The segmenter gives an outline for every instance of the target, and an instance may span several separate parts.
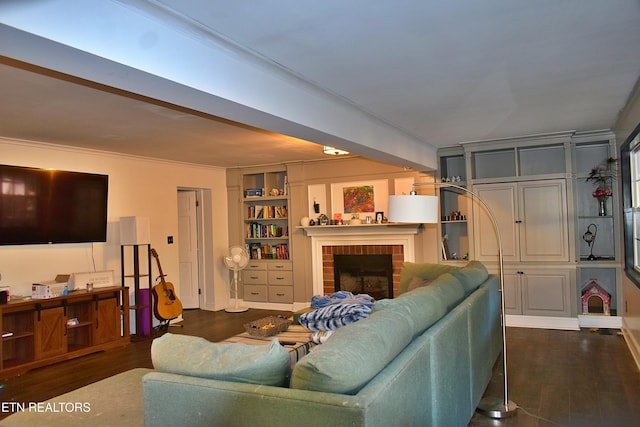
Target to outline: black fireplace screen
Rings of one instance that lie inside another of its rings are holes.
[[[393,298],[393,278],[392,255],[334,255],[334,282],[336,291],[347,291],[357,294],[368,294],[376,300],[387,298]]]

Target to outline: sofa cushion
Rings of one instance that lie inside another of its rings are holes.
[[[424,289],[434,289],[434,297],[438,299],[441,304],[445,307],[447,312],[457,305],[465,298],[465,292],[464,288],[458,279],[450,273],[444,273],[439,276],[430,286]],[[426,292],[418,288],[415,292]]]
[[[446,314],[447,309],[436,295],[439,291],[435,288],[426,287],[414,291],[408,292],[394,299],[385,299],[377,301],[373,308],[374,312],[384,310],[392,310],[406,317],[409,321],[411,325],[414,337],[420,334]]]
[[[420,263],[404,262],[401,270],[398,291],[398,296],[408,291],[411,286],[415,287],[416,283],[423,280],[433,280],[442,274],[451,272],[459,268],[451,265],[430,263]]]
[[[445,315],[448,311],[459,303],[465,296],[465,290],[461,283],[450,272],[438,276],[435,280],[429,281],[429,285],[404,293],[394,299],[385,299],[377,301],[374,306],[373,311],[394,310],[400,314],[406,316],[411,324],[414,337],[420,334]]]
[[[409,283],[407,290],[407,292],[411,291],[418,288],[423,287],[430,285],[433,281],[432,279],[425,279],[418,277],[414,277]]]
[[[269,346],[257,345],[250,345],[238,343],[222,344],[213,343],[199,337],[167,333],[161,337],[154,340],[151,347],[152,364],[157,371],[204,378],[246,383],[281,386],[285,384],[290,371],[290,357],[288,352],[275,338]]]
[[[374,313],[365,319],[338,329],[327,342],[314,348],[311,353],[299,361],[293,369],[290,384],[291,388],[347,394],[355,394],[377,374],[406,347],[413,337],[413,328],[406,316],[391,310],[382,310]]]
[[[485,266],[480,261],[470,261],[467,265],[461,268],[451,271],[451,274],[458,279],[464,288],[466,293],[469,294],[478,288],[488,277],[488,272]]]

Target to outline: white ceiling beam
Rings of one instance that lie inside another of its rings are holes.
[[[5,56],[84,79],[260,128],[321,144],[335,146],[372,159],[422,170],[436,169],[436,148],[356,108],[343,99],[319,88],[276,66],[187,23],[176,24],[176,20],[160,11],[154,16],[125,4],[108,0],[92,1],[57,0],[50,2],[9,2],[0,6],[0,54]]]

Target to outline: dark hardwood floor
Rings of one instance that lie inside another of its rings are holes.
[[[474,427],[491,426],[509,426],[622,427],[640,426],[640,372],[623,338],[617,330],[604,329],[597,331],[586,329],[578,331],[566,331],[518,328],[507,328],[507,354],[509,399],[517,404],[519,408],[515,417],[502,420],[493,420],[476,413],[469,425]],[[494,369],[494,373],[485,395],[503,399],[503,373],[501,357]]]
[[[469,426],[511,426],[542,427],[546,426],[585,427],[615,426],[620,427],[640,425],[640,373],[622,337],[614,330],[588,331],[567,331],[509,328],[507,332],[509,387],[509,398],[521,408],[515,417],[504,420],[494,420],[475,414]],[[132,342],[129,346],[99,353],[33,370],[21,376],[3,379],[4,388],[0,393],[1,401],[39,402],[135,367],[152,367],[150,356],[151,339]],[[197,310],[185,310],[183,327],[170,327],[171,333],[201,336],[212,341],[220,341],[243,331],[243,324],[269,315],[290,313],[251,309],[244,313],[213,312]],[[501,358],[494,368],[494,375],[485,395],[501,398],[503,380]],[[9,415],[0,412],[0,419]]]

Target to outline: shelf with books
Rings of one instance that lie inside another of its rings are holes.
[[[250,259],[257,259],[268,260],[272,259],[281,260],[289,260],[289,246],[288,242],[271,242],[257,241],[255,242],[247,242],[246,246],[250,257]]]
[[[255,304],[266,303],[293,303],[292,263],[290,248],[290,225],[289,221],[290,205],[287,171],[283,166],[273,166],[240,170],[233,177],[232,182],[239,184],[239,208],[241,240],[245,247],[251,261],[242,275],[242,298]]]
[[[249,220],[264,220],[277,219],[286,220],[288,217],[288,209],[286,204],[258,204],[254,199],[249,202],[246,202],[246,218]],[[281,202],[283,199],[277,199]]]

